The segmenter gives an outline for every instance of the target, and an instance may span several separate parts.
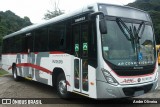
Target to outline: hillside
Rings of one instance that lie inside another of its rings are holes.
[[[127,4],[129,5],[127,6],[129,6],[141,9],[147,11],[150,15],[152,19],[154,27],[155,34],[156,36],[156,40],[157,44],[160,44],[160,0],[136,0],[135,2]]]
[[[14,13],[9,10],[5,12],[0,11],[0,47],[2,42],[2,37],[6,35],[14,32],[21,29],[22,28],[32,24],[30,21],[31,20],[27,17],[21,18]]]

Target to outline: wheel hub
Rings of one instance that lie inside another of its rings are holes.
[[[16,72],[14,69],[14,75],[13,73],[14,77],[15,79],[17,77]]]
[[[59,90],[61,94],[65,94],[67,91],[66,92],[67,88],[66,90],[66,84],[65,80],[61,80],[59,83]]]

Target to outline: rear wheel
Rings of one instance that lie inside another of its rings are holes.
[[[21,80],[19,79],[21,78],[17,75],[17,71],[16,67],[13,67],[12,71],[14,80],[17,81]]]
[[[58,77],[57,82],[57,89],[58,93],[61,98],[69,98],[70,94],[67,90],[66,78],[65,78],[64,74],[60,74]]]

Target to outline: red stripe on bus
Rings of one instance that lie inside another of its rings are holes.
[[[8,70],[12,69],[12,67],[11,65],[8,69]]]
[[[40,70],[49,74],[53,74],[51,73],[53,72],[45,68],[34,64],[28,63],[20,63],[15,65],[17,66],[15,67],[30,67]],[[12,66],[7,69],[9,70],[13,67]]]
[[[40,52],[34,52],[34,54],[38,54]]]
[[[51,52],[48,53],[52,54],[66,54],[64,52],[60,51],[55,51]]]
[[[67,80],[66,83],[68,86],[71,86],[69,82]]]
[[[6,53],[1,55],[17,55],[17,54],[30,54],[26,52],[21,52],[21,53]],[[65,52],[62,52],[62,51],[52,51],[52,52],[49,52],[49,54],[65,54]],[[33,52],[34,54],[37,54],[41,52]],[[32,52],[31,52],[32,53]]]
[[[22,52],[19,54],[29,54],[26,52]]]

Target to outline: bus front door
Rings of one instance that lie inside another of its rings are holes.
[[[89,87],[88,84],[88,24],[87,22],[85,23],[77,24],[72,26],[73,30],[74,44],[74,57],[75,55],[74,62],[74,91],[76,91],[84,94],[88,94]]]

